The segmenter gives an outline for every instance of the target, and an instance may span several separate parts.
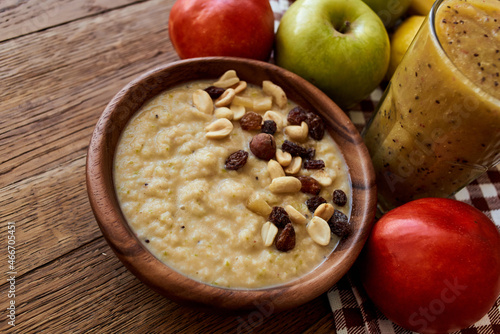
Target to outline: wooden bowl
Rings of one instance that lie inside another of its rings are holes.
[[[343,111],[317,88],[296,75],[269,63],[238,58],[214,57],[180,61],[163,66],[146,73],[125,86],[111,101],[100,118],[93,133],[87,154],[87,191],[95,217],[105,238],[122,263],[145,284],[158,293],[180,303],[208,309],[247,310],[266,304],[274,310],[292,308],[307,302],[326,292],[350,269],[363,247],[373,223],[376,209],[376,193],[374,172],[368,152],[357,130]],[[264,80],[270,80],[284,89],[289,99],[304,107],[319,112],[327,125],[327,129],[342,151],[350,172],[353,201],[351,216],[353,231],[350,236],[342,240],[333,253],[315,270],[304,276],[283,285],[258,289],[236,289],[222,288],[198,282],[184,276],[161,262],[147,250],[130,229],[120,209],[114,187],[112,173],[113,159],[116,146],[122,131],[131,117],[148,99],[173,86],[185,82],[200,79],[217,78],[229,69],[235,69],[242,80],[258,85]]]

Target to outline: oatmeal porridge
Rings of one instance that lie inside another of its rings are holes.
[[[242,288],[259,288],[288,282],[313,270],[332,252],[342,237],[348,232],[352,193],[347,166],[338,148],[328,133],[319,117],[290,101],[280,87],[269,81],[264,81],[260,87],[239,80],[235,71],[228,71],[218,79],[192,82],[165,91],[144,104],[129,122],[121,136],[114,160],[114,184],[123,214],[136,235],[157,258],[176,270],[196,280],[221,287]]]

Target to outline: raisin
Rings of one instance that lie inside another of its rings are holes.
[[[299,156],[306,160],[312,159],[313,156],[314,158],[315,153],[315,149],[313,148],[306,148],[288,140],[285,140],[282,145],[282,150],[289,153],[293,156]]]
[[[225,162],[225,168],[229,170],[236,170],[242,167],[246,164],[248,157],[248,152],[247,152],[243,150],[239,150],[229,155]]]
[[[307,160],[303,163],[303,167],[306,169],[321,169],[325,168],[325,164],[323,160]]]
[[[262,120],[262,116],[254,112],[249,112],[244,114],[240,121],[241,128],[245,130],[257,130],[261,129]]]
[[[321,190],[321,186],[317,180],[309,176],[296,176],[297,179],[299,179],[302,185],[301,190],[301,192],[310,194],[314,195],[318,195]]]
[[[284,228],[287,224],[291,223],[291,221],[288,214],[284,208],[282,207],[276,206],[274,206],[271,213],[267,219],[279,228]]]
[[[333,215],[332,216],[328,221],[328,223],[332,232],[340,237],[342,237],[346,236],[351,233],[351,226],[349,222],[348,217],[343,213],[337,210],[335,210]]]
[[[275,244],[276,247],[279,251],[286,252],[294,248],[296,240],[295,231],[291,223],[290,223],[285,226],[285,227],[279,234],[276,239]]]
[[[305,153],[306,151],[307,150],[303,147],[295,143],[288,140],[285,140],[282,145],[282,150],[289,153],[293,156],[300,156],[300,155]]]
[[[225,89],[223,88],[212,86],[208,87],[205,90],[213,100],[218,98],[224,93]]]
[[[325,130],[324,123],[321,118],[321,117],[299,106],[297,106],[291,110],[288,114],[287,119],[288,123],[292,125],[300,125],[303,121],[307,123],[309,129],[309,133],[310,137],[316,140],[320,140],[323,138]]]
[[[309,210],[313,213],[314,213],[317,207],[322,204],[327,202],[323,197],[319,196],[314,196],[306,200],[306,204]]]
[[[277,130],[277,126],[275,122],[272,120],[268,120],[264,121],[261,128],[261,132],[269,134],[274,135]]]
[[[299,106],[297,106],[290,110],[288,114],[287,119],[288,123],[292,125],[299,125],[308,118],[308,111],[307,111],[303,108]]]
[[[339,189],[333,191],[333,203],[339,206],[344,206],[347,202],[347,197],[344,191],[343,191]]]
[[[313,148],[307,148],[305,154],[304,153],[301,157],[306,160],[312,160],[314,158],[315,154],[315,149]]]
[[[272,135],[265,133],[259,133],[252,138],[249,145],[252,152],[257,158],[264,160],[269,160],[273,158],[276,153],[276,145],[274,137]]]
[[[320,140],[323,138],[325,130],[324,126],[324,122],[322,120],[318,115],[309,112],[306,122],[308,126],[309,130],[309,136],[314,139],[316,140]]]

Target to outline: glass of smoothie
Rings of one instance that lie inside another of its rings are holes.
[[[500,161],[500,3],[496,0],[437,0],[392,78],[376,110],[362,134],[371,156],[376,171],[379,209],[384,212],[414,199],[426,197],[449,197]]]

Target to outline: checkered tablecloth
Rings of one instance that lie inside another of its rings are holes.
[[[413,333],[400,327],[387,319],[370,301],[354,273],[350,272],[328,291],[328,297],[333,314],[337,333],[360,334],[366,333],[373,334],[377,333],[386,334],[396,333],[401,334]],[[455,199],[471,204],[491,218],[500,229],[500,165],[493,168],[455,195]],[[383,92],[381,88],[377,88],[371,95],[350,110],[346,111],[353,123],[361,131],[370,117]],[[500,296],[491,310],[479,321],[475,325],[455,333],[466,334],[478,333],[485,334],[491,334],[500,333]],[[270,0],[275,16],[275,28],[279,26],[279,21],[293,0]]]
[[[368,333],[373,334],[379,333],[384,334],[404,334],[413,333],[400,327],[387,319],[370,301],[354,273],[350,272],[328,291],[328,297],[333,313],[337,333],[358,334]],[[490,217],[500,229],[500,165],[498,165],[457,193],[454,198],[472,205]],[[462,334],[491,334],[500,333],[500,296],[489,313],[474,325],[466,329],[456,332]],[[377,88],[369,98],[363,101],[347,113],[360,132],[372,113],[376,104],[381,96],[382,90]]]

